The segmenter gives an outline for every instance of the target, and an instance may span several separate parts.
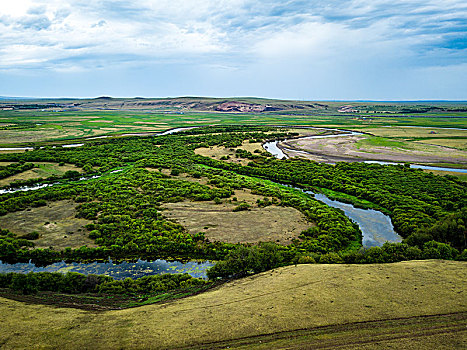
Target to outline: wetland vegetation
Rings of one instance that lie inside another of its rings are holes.
[[[0,198],[0,259],[5,263],[30,262],[43,266],[61,261],[77,262],[167,259],[217,261],[207,275],[212,279],[238,277],[296,263],[376,263],[418,259],[466,259],[466,184],[452,175],[439,176],[403,165],[366,164],[361,162],[340,162],[333,165],[300,158],[276,159],[260,146],[270,140],[290,140],[303,136],[337,134],[333,128],[303,129],[295,126],[303,123],[303,117],[296,115],[268,113],[260,117],[247,114],[186,114],[134,115],[130,119],[116,112],[63,111],[53,119],[50,111],[41,112],[15,109],[3,114],[5,121],[15,116],[21,128],[4,128],[1,141],[8,144],[11,131],[32,135],[39,130],[50,130],[35,143],[18,142],[19,146],[32,146],[32,150],[0,153],[1,174],[4,191]],[[351,121],[357,130],[384,130],[385,136],[394,129],[394,139],[386,139],[381,135],[368,139],[377,146],[389,147],[422,140],[415,128],[391,128],[375,127],[407,123],[420,126],[420,118],[376,116],[370,120],[324,114],[313,119],[313,126],[338,126],[348,128]],[[324,196],[360,208],[377,210],[388,216],[395,230],[403,239],[402,243],[379,243],[373,247],[362,245],[362,230],[344,212],[319,201]],[[151,131],[146,134],[122,137],[104,125],[118,123],[117,118],[131,121],[134,127],[118,131]],[[160,133],[167,125],[189,125],[190,117],[200,122],[199,127],[180,130],[176,133]],[[75,132],[59,137],[54,131],[63,129],[82,130],[86,125],[91,129],[77,142]],[[436,123],[451,127],[459,127],[459,117],[446,119],[438,118]],[[458,138],[462,130],[449,130],[438,136],[449,139],[449,132]],[[20,186],[37,186],[33,191],[13,191]],[[84,144],[78,147],[55,147],[71,143]],[[158,123],[142,127],[147,118]],[[435,116],[424,117],[424,122],[431,122]],[[65,116],[75,124],[66,126]],[[103,132],[106,138],[91,138]],[[220,125],[204,127],[209,121]],[[165,124],[169,118],[178,124]],[[267,125],[276,122],[284,127]]]
[[[104,348],[145,348],[156,343],[161,347],[242,347],[303,346],[311,337],[321,344],[371,344],[373,337],[390,342],[397,327],[398,344],[412,345],[413,339],[404,334],[415,334],[424,344],[459,346],[459,337],[446,337],[462,331],[465,324],[462,289],[465,284],[467,190],[462,173],[416,169],[398,156],[425,151],[425,165],[464,168],[465,113],[449,105],[442,107],[449,118],[439,116],[441,110],[417,106],[361,104],[351,112],[339,110],[339,103],[314,103],[301,109],[290,103],[256,100],[255,104],[269,103],[272,108],[257,112],[209,110],[210,98],[191,110],[187,101],[134,107],[132,100],[125,110],[102,110],[102,103],[114,105],[113,99],[98,99],[72,108],[41,103],[0,111],[0,272],[0,313],[8,314],[9,321],[0,320],[4,335],[22,331],[28,337],[0,337],[0,341],[10,346],[27,347],[21,339],[33,339],[39,346],[90,347],[91,334],[101,334],[92,343]],[[359,150],[375,159],[382,151],[394,153],[399,166],[350,160],[329,162],[322,151],[351,130]],[[298,146],[301,139],[324,145],[314,160]],[[266,144],[279,146],[268,149],[291,157],[279,160],[262,147]],[[427,150],[438,150],[443,147],[442,159],[435,159]],[[43,324],[56,324],[59,330],[51,331]],[[73,345],[63,345],[63,331]],[[225,108],[248,108],[243,105],[221,105]],[[404,115],[409,110],[422,113]]]

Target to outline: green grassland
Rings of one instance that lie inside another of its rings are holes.
[[[234,348],[310,348],[383,349],[393,346],[399,349],[451,349],[464,347],[466,337],[466,312],[465,295],[467,275],[464,262],[432,261],[368,265],[300,265],[281,268],[231,282],[201,294],[164,304],[156,304],[121,310],[98,312],[31,304],[0,298],[0,343],[4,349],[28,348],[33,349],[89,349],[155,349],[192,348],[203,349]]]
[[[457,127],[466,128],[465,118],[467,110],[463,104],[420,104],[382,103],[310,102],[270,100],[245,98],[237,98],[232,100],[253,104],[261,104],[274,107],[280,110],[248,113],[216,112],[214,107],[228,100],[216,99],[166,99],[163,104],[154,106],[150,103],[160,103],[160,100],[97,99],[96,100],[54,101],[58,103],[79,103],[79,108],[69,108],[23,109],[5,110],[6,102],[0,104],[0,145],[23,144],[34,142],[52,141],[56,142],[72,139],[140,132],[154,132],[181,126],[244,124],[257,125],[261,124],[280,125],[307,125],[367,129],[369,133],[375,128],[390,126],[404,126]],[[351,105],[355,107],[354,112],[339,112],[339,108],[344,105]],[[414,110],[410,115],[399,113],[403,110]],[[37,101],[22,101],[15,104],[39,103]],[[444,111],[429,108],[443,105]],[[372,114],[365,111],[379,111]]]

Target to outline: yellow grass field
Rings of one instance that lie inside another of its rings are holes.
[[[238,201],[224,199],[221,203],[188,201],[162,204],[162,208],[166,209],[163,213],[168,218],[180,223],[192,234],[203,232],[210,241],[219,241],[233,243],[252,243],[273,241],[283,244],[290,244],[293,239],[298,237],[302,231],[312,227],[315,223],[308,221],[302,213],[295,208],[272,205],[265,207],[258,207],[257,200],[267,199],[272,202],[273,198],[261,196],[254,194],[248,189],[237,189],[233,195]],[[184,174],[171,177],[175,179],[194,182],[209,186],[207,178],[194,178]],[[251,207],[249,211],[234,212],[233,209],[241,203],[247,203]],[[170,169],[162,169],[162,173],[169,175]],[[145,168],[149,171],[156,171],[155,169]]]
[[[293,238],[298,238],[301,232],[314,225],[307,221],[304,215],[294,208],[277,206],[273,205],[263,208],[254,207],[249,211],[232,212],[236,204],[227,203],[217,204],[206,202],[178,202],[164,204],[163,207],[169,210],[163,212],[165,216],[178,222],[188,229],[190,233],[204,232],[206,237],[211,241],[219,241],[233,243],[252,243],[272,241],[284,244],[289,244]]]
[[[63,200],[61,201],[49,202],[47,206],[27,209],[26,210],[9,213],[1,217],[0,228],[9,230],[18,235],[22,235],[37,231],[40,235],[39,239],[33,241],[37,248],[47,248],[51,246],[58,251],[67,247],[76,248],[86,245],[89,247],[95,247],[94,242],[88,236],[87,230],[83,227],[92,221],[75,217],[77,204],[70,200]]]
[[[4,349],[161,349],[184,348],[214,349],[223,348],[291,348],[319,348],[334,349],[340,343],[339,349],[447,349],[466,348],[466,314],[467,266],[465,262],[442,261],[429,260],[375,265],[302,265],[285,267],[228,283],[202,294],[164,304],[157,304],[116,311],[96,312],[28,304],[0,298],[0,346]]]
[[[227,156],[230,158],[225,161],[246,165],[250,160],[242,158],[235,158],[235,148],[227,148],[223,146],[213,146],[209,148],[199,148],[195,149],[195,153],[204,156],[213,158],[219,160],[223,157]],[[252,153],[256,150],[262,152],[264,151],[260,143],[250,143],[247,141],[240,146],[236,148],[241,149],[248,151]]]

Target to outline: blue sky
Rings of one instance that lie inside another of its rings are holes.
[[[317,100],[350,99],[399,100],[434,99],[467,100],[467,2],[463,0],[351,0],[317,1],[229,0],[144,0],[137,1],[101,0],[3,0],[0,7],[0,96],[64,97],[94,97],[104,95],[120,97],[213,96],[253,96],[292,99]]]

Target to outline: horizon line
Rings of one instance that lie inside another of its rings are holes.
[[[193,96],[189,95],[183,96],[149,97],[136,96],[132,97],[118,97],[103,95],[95,97],[35,97],[13,96],[6,96],[0,95],[0,100],[78,100],[85,100],[108,99],[167,99],[190,98],[220,99],[254,99],[277,100],[289,101],[310,102],[388,102],[401,102],[405,103],[414,102],[451,102],[460,103],[464,102],[467,103],[467,100],[447,99],[411,99],[403,100],[387,99],[389,100],[381,99],[299,99],[277,98],[250,96],[211,97],[213,96]]]

